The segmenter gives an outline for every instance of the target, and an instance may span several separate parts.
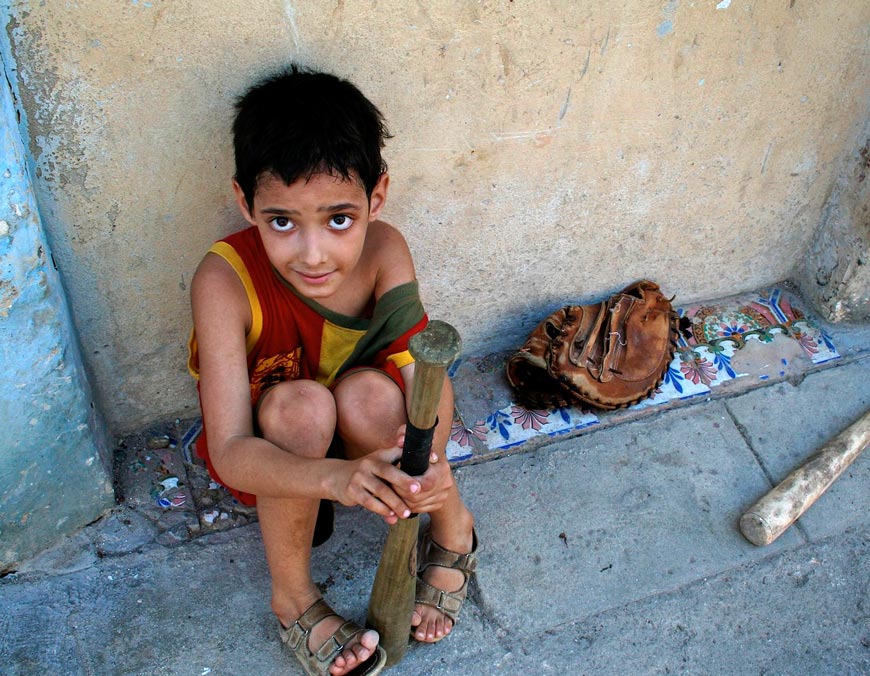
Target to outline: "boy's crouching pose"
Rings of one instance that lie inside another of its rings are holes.
[[[310,674],[378,674],[386,658],[375,633],[346,622],[326,605],[310,574],[311,550],[332,532],[332,501],[365,507],[391,523],[419,512],[432,517],[422,556],[416,607],[409,632],[419,641],[435,642],[449,634],[466,591],[472,557],[459,556],[476,550],[472,516],[461,500],[444,452],[453,414],[452,390],[446,381],[440,405],[430,467],[422,477],[412,478],[396,467],[415,364],[407,351],[408,338],[425,327],[427,319],[418,296],[413,260],[400,232],[378,219],[386,200],[389,178],[380,154],[386,132],[380,112],[351,84],[330,75],[292,68],[255,86],[238,102],[234,131],[236,170],[233,186],[240,211],[251,226],[214,244],[198,267],[192,286],[193,329],[190,369],[198,379],[205,430],[196,447],[212,475],[246,505],[256,504],[272,581],[271,607],[280,622],[280,636]],[[451,595],[443,606],[441,590]]]

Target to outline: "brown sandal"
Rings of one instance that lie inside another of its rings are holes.
[[[476,531],[472,529],[472,551],[466,554],[461,554],[446,549],[433,540],[429,532],[424,535],[420,548],[418,571],[416,585],[416,603],[432,606],[452,620],[455,625],[460,611],[467,595],[467,587],[471,576],[476,570],[478,559],[476,554],[478,547]],[[435,588],[423,579],[422,575],[431,565],[458,570],[463,573],[464,582],[460,589],[450,592]],[[415,636],[413,630],[410,635]]]
[[[282,642],[297,658],[308,676],[323,676],[328,674],[333,661],[350,641],[365,630],[354,622],[346,621],[313,653],[307,644],[311,631],[316,624],[331,616],[339,617],[322,598],[309,607],[288,630],[279,624],[279,634]],[[366,661],[346,676],[375,676],[381,672],[386,662],[386,653],[379,644],[376,650]]]

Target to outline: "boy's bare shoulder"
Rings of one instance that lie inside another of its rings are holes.
[[[219,255],[209,252],[202,259],[196,269],[192,282],[192,292],[195,296],[197,291],[219,291],[224,287],[232,294],[233,286],[240,286],[238,276],[227,261]]]
[[[369,226],[366,241],[366,255],[370,256],[376,272],[376,283],[375,292],[378,297],[393,287],[416,280],[416,275],[412,255],[403,234],[395,227],[383,221],[374,221]]]
[[[367,241],[377,245],[380,248],[385,246],[401,248],[410,255],[404,236],[397,228],[390,224],[380,220],[375,220],[368,225]]]
[[[204,315],[215,315],[227,320],[237,318],[247,325],[250,323],[250,307],[244,287],[237,274],[226,260],[213,253],[207,253],[198,265],[191,283],[191,301],[193,306],[195,323],[202,323]]]

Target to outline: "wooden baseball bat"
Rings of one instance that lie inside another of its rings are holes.
[[[387,666],[394,665],[402,659],[408,647],[416,588],[417,563],[416,559],[419,524],[419,516],[413,515],[407,519],[401,519],[389,529],[371,592],[367,624],[379,632],[381,645],[387,654]],[[416,361],[408,414],[409,424],[406,431],[401,464],[402,470],[413,476],[419,476],[428,469],[431,444],[446,370],[458,355],[461,348],[461,340],[455,329],[444,321],[432,320],[425,329],[411,338],[408,348]]]
[[[822,448],[819,453],[793,472],[741,516],[739,524],[742,534],[752,543],[759,546],[768,545],[777,538],[810,507],[861,453],[870,441],[870,410]]]

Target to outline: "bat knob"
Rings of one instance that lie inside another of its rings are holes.
[[[443,321],[437,320],[431,320],[424,330],[412,336],[409,342],[409,351],[417,362],[435,367],[447,368],[457,357],[461,349],[461,338],[453,326]]]
[[[771,527],[759,514],[752,512],[746,512],[740,517],[739,525],[741,532],[748,541],[757,546],[765,546],[771,542]]]

